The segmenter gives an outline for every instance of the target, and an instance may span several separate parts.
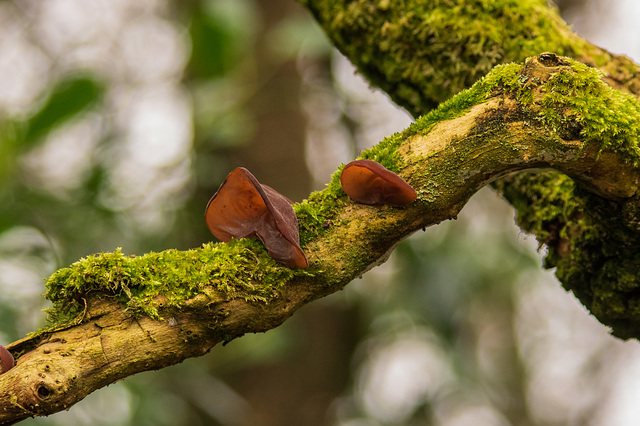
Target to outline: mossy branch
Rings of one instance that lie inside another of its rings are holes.
[[[545,52],[552,52],[572,58],[601,69],[610,85],[636,94],[640,93],[640,67],[625,56],[612,54],[575,35],[547,0],[495,0],[491,1],[477,0],[456,1],[440,0],[399,1],[395,0],[297,0],[309,10],[335,46],[357,67],[359,72],[373,84],[383,90],[399,105],[405,108],[416,117],[423,115],[462,90],[469,87],[498,64],[523,61],[527,58]]]
[[[418,199],[406,209],[353,204],[340,189],[337,172],[325,190],[313,193],[295,208],[300,224],[302,245],[311,266],[307,269],[290,269],[271,260],[259,242],[247,239],[226,244],[210,244],[185,252],[171,250],[131,258],[119,252],[91,256],[55,273],[47,282],[47,296],[52,299],[51,328],[7,346],[17,359],[17,366],[0,377],[0,424],[65,410],[96,389],[139,372],[162,368],[208,352],[212,347],[248,333],[261,332],[278,326],[304,304],[342,289],[350,281],[383,261],[399,241],[418,230],[454,217],[479,188],[511,172],[524,169],[553,168],[573,177],[585,192],[615,205],[633,205],[640,180],[638,139],[640,126],[637,100],[612,89],[600,79],[600,73],[577,62],[546,53],[521,64],[499,66],[473,86],[414,123],[403,132],[387,138],[361,156],[377,161],[404,177],[418,191]],[[604,124],[593,111],[607,111],[609,120]],[[631,229],[635,229],[635,215],[628,213]]]
[[[396,102],[416,117],[429,112],[433,107],[474,82],[490,68],[502,63],[518,62],[544,51],[550,51],[569,56],[603,72],[602,79],[612,87],[636,96],[640,96],[640,66],[624,56],[612,54],[574,34],[547,0],[495,1],[470,0],[454,2],[442,0],[402,2],[391,0],[299,0],[312,13],[329,38],[369,81],[381,88]],[[523,230],[533,233],[541,244],[549,248],[544,265],[557,268],[555,273],[566,288],[572,290],[601,321],[614,327],[614,333],[622,338],[640,337],[638,287],[636,231],[629,233],[629,227],[637,226],[640,202],[635,199],[614,202],[584,190],[566,175],[555,172],[526,173],[499,180],[492,184],[516,209],[518,223]],[[635,133],[633,121],[638,113],[631,107],[624,116],[633,119],[628,125],[616,120],[615,128],[623,134],[606,131],[609,112],[594,105],[578,104],[584,100],[576,96],[574,105],[569,97],[561,112],[576,108],[584,110],[586,127],[576,120],[568,119],[558,127],[567,138],[573,133],[583,139],[593,132],[608,132],[607,144],[627,143],[629,135]],[[548,109],[547,118],[557,122],[556,112]],[[630,153],[629,162],[638,160]]]

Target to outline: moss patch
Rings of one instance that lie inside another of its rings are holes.
[[[498,63],[518,61],[546,51],[568,56],[583,57],[619,76],[618,62],[573,34],[546,0],[494,0],[401,2],[397,0],[298,0],[309,8],[330,38],[372,84],[381,88],[396,102],[415,116],[429,112],[441,102],[476,81]],[[577,189],[570,178],[555,172],[534,175],[528,173],[496,184],[517,209],[519,223],[523,229],[534,232],[541,243],[549,245],[546,267],[557,267],[556,276],[602,321],[613,326],[616,334],[623,337],[640,336],[640,260],[636,254],[638,245],[638,207],[628,207],[626,220],[620,205]],[[598,143],[600,148],[621,153],[634,165],[638,165],[639,113],[638,102],[633,98],[614,91],[601,81],[600,72],[572,61],[544,82],[537,77],[521,73],[512,73],[500,83],[504,89],[516,95],[525,117],[545,126],[562,139]],[[425,132],[448,115],[459,113],[461,104],[449,110],[443,105],[431,114],[419,118],[413,127],[423,126]],[[638,68],[629,63],[620,81],[632,81]],[[392,138],[385,142],[393,155],[398,139]],[[376,155],[375,150],[362,154],[367,158]],[[471,87],[470,97],[478,87]],[[633,227],[624,227],[624,220]]]
[[[549,8],[547,0],[531,0],[519,1],[509,0],[452,2],[448,0],[412,2],[400,2],[396,0],[301,0],[316,17],[330,38],[368,80],[391,95],[395,101],[417,116],[425,113],[453,95],[470,86],[499,63],[518,61],[548,50],[569,56],[585,48],[586,42],[580,39],[567,37],[569,30],[554,8]]]
[[[443,104],[431,113],[417,120],[415,125],[428,131],[436,123],[442,119],[452,118],[488,97],[498,87],[517,96],[516,100],[523,106],[523,113],[532,116],[551,131],[566,139],[579,139],[585,142],[597,142],[601,150],[608,149],[622,154],[636,167],[640,161],[640,103],[636,97],[614,89],[602,80],[603,74],[599,70],[568,58],[561,58],[565,66],[561,66],[544,81],[538,77],[526,75],[526,65],[512,64],[497,66],[485,77],[471,87]],[[541,99],[533,99],[537,92],[541,94]],[[535,104],[536,108],[527,111]]]
[[[163,296],[163,303],[171,307],[179,307],[187,300],[198,294],[206,294],[212,301],[238,298],[265,303],[278,296],[281,286],[300,272],[284,266],[271,259],[259,241],[246,239],[223,244],[207,243],[201,248],[186,251],[168,250],[158,253],[150,253],[143,256],[125,256],[119,249],[112,253],[102,253],[86,257],[65,268],[58,270],[47,280],[45,296],[54,304],[47,312],[49,321],[53,327],[81,321],[87,299],[106,297],[113,298],[124,305],[134,317],[145,315],[159,319],[157,296]]]
[[[493,184],[514,207],[518,213],[516,220],[519,227],[535,235],[540,245],[547,245],[549,249],[546,261],[549,267],[553,267],[557,262],[558,250],[562,250],[563,244],[567,243],[572,236],[567,225],[571,222],[575,227],[582,217],[580,200],[574,195],[574,182],[565,175],[555,172],[544,172],[540,173],[522,173],[511,175]]]
[[[551,77],[542,87],[545,93],[542,103],[544,108],[541,114],[542,121],[556,131],[561,131],[575,122],[581,128],[580,135],[585,142],[596,141],[601,144],[601,149],[609,149],[621,153],[636,166],[640,160],[640,149],[638,142],[640,135],[640,103],[635,97],[615,90],[601,80],[603,73],[577,61],[569,61],[571,69],[563,69]]]
[[[299,223],[300,239],[301,246],[304,251],[304,246],[329,230],[336,224],[338,213],[346,200],[346,194],[343,192],[338,183],[338,187],[331,185],[323,191],[317,191],[310,194],[309,198],[293,206]]]
[[[620,217],[622,208],[619,204],[576,188],[572,180],[566,176],[556,172],[522,173],[510,176],[494,184],[517,210],[517,224],[523,229],[536,235],[539,242],[548,248],[543,264],[547,268],[555,268],[556,275],[564,287],[574,293],[580,300],[602,323],[613,327],[613,334],[623,338],[637,337],[640,333],[640,257],[636,251],[640,240],[637,233],[618,220],[610,220]]]

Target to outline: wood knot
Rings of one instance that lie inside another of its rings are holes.
[[[45,400],[55,392],[44,384],[41,384],[37,389],[37,393],[38,397],[42,400]]]
[[[563,58],[559,56],[554,53],[548,52],[540,54],[537,58],[539,63],[546,67],[555,67],[563,65],[569,65]]]

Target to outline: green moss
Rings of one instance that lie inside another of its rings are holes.
[[[386,137],[380,142],[373,147],[363,151],[361,154],[360,158],[372,160],[378,162],[386,168],[397,173],[400,169],[401,161],[401,157],[397,150],[404,141],[405,141],[404,132],[400,133],[396,133],[390,136]]]
[[[543,86],[545,95],[542,101],[543,109],[541,116],[544,123],[555,131],[566,129],[569,123],[576,123],[581,128],[580,135],[585,142],[596,141],[601,144],[601,149],[610,149],[621,153],[636,166],[640,160],[640,148],[638,144],[640,137],[640,105],[637,98],[614,89],[602,81],[602,72],[578,62],[570,60],[571,70],[564,69],[552,76]]]
[[[400,136],[400,141],[408,134],[419,132],[425,135],[440,121],[462,115],[470,107],[483,101],[499,88],[515,95],[517,101],[524,107],[523,112],[530,115],[532,111],[526,112],[535,103],[539,104],[535,119],[541,121],[548,129],[564,138],[578,138],[585,142],[596,142],[600,144],[601,150],[608,149],[621,153],[634,165],[638,165],[640,161],[640,103],[636,97],[616,90],[602,80],[603,74],[599,70],[568,58],[562,58],[570,66],[563,66],[546,81],[522,72],[524,68],[519,64],[507,64],[498,66],[470,88],[443,103],[436,109],[419,119]],[[543,94],[542,99],[534,101],[534,95],[538,90]]]
[[[555,268],[557,277],[566,289],[571,290],[600,321],[613,327],[614,334],[624,338],[640,335],[640,256],[636,255],[640,240],[634,227],[637,221],[633,203],[620,203],[602,198],[576,186],[570,178],[557,172],[523,173],[510,176],[494,184],[516,209],[518,226],[534,234],[542,246],[546,245],[545,268]],[[637,166],[640,159],[638,140],[640,136],[640,106],[636,98],[611,89],[602,79],[601,73],[580,63],[563,58],[568,65],[560,66],[545,80],[527,75],[526,68],[514,78],[503,78],[499,83],[505,90],[515,94],[522,108],[523,117],[537,121],[558,137],[580,140],[587,143],[597,143],[600,149],[619,152],[631,163]]]
[[[589,58],[595,66],[614,67],[618,62],[574,35],[545,0],[474,0],[462,2],[447,0],[408,2],[397,0],[300,0],[315,16],[330,38],[372,84],[381,88],[396,102],[415,116],[427,113],[441,102],[471,85],[498,63],[517,61],[548,51],[563,55]],[[638,231],[616,226],[621,213],[612,205],[602,215],[594,205],[607,205],[606,201],[579,191],[568,177],[552,172],[540,175],[522,174],[517,181],[499,184],[511,186],[505,196],[517,205],[519,222],[524,228],[536,233],[541,242],[550,246],[546,262],[548,267],[556,266],[559,279],[602,321],[613,326],[616,334],[625,337],[640,335],[640,290],[633,287],[640,264],[634,253],[639,243],[635,237]],[[522,118],[544,124],[561,139],[600,143],[600,149],[611,149],[622,153],[634,164],[638,164],[637,104],[634,99],[610,91],[592,69],[585,75],[573,64],[573,70],[564,70],[545,83],[546,92],[542,104],[534,91],[542,82],[533,76],[519,75],[516,80],[504,81],[503,87],[515,94],[523,107]],[[422,117],[415,123],[427,132],[443,118],[435,114]],[[626,70],[610,68],[612,73],[628,75],[620,81],[631,80],[637,70],[630,64]],[[449,111],[441,107],[437,114],[456,114],[461,108],[455,107]],[[637,215],[628,213],[627,223],[637,227]],[[432,171],[427,163],[421,182],[427,182]],[[609,99],[600,103],[603,95]]]
[[[413,133],[426,134],[432,129],[434,125],[441,121],[455,118],[460,116],[467,112],[472,106],[482,103],[498,88],[504,87],[511,91],[520,86],[517,83],[522,66],[521,64],[505,64],[496,66],[492,71],[482,78],[471,87],[462,91],[458,94],[439,105],[438,108],[432,111],[428,114],[417,119],[415,123],[404,132],[407,133]]]
[[[545,172],[541,173],[524,173],[510,176],[494,184],[518,212],[517,221],[518,226],[535,235],[541,245],[546,244],[553,248],[560,239],[568,239],[569,237],[566,225],[579,220],[581,203],[574,195],[574,185],[572,180],[565,175],[555,172]]]
[[[550,51],[569,56],[584,48],[587,43],[579,39],[566,37],[569,30],[555,9],[549,7],[546,0],[476,0],[461,2],[446,0],[407,2],[397,0],[305,0],[304,4],[310,9],[335,44],[373,84],[383,89],[398,103],[416,116],[427,112],[456,93],[470,86],[499,63],[518,61],[545,51]]]
[[[199,294],[205,294],[214,301],[236,298],[266,303],[278,296],[281,286],[300,272],[284,266],[271,259],[260,242],[252,238],[223,244],[207,243],[201,248],[186,251],[168,250],[158,253],[150,253],[143,256],[125,256],[119,249],[112,253],[103,253],[86,257],[66,268],[60,269],[47,280],[45,296],[54,304],[48,311],[48,318],[53,327],[82,320],[86,301],[93,298],[113,298],[124,305],[129,313],[135,317],[146,315],[159,320],[158,308],[160,303],[169,307],[181,307],[185,301]]]
[[[302,247],[326,232],[334,225],[339,207],[343,206],[346,199],[346,194],[339,188],[340,193],[335,194],[335,188],[328,188],[323,191],[319,191],[311,193],[309,198],[293,206],[299,223],[300,237],[300,243]]]
[[[464,115],[473,106],[481,103],[487,99],[497,87],[513,87],[523,66],[518,64],[506,64],[497,66],[486,76],[481,79],[470,88],[463,90],[455,96],[442,103],[435,109],[419,118],[403,131],[384,138],[381,142],[361,153],[361,158],[377,161],[391,171],[398,172],[404,167],[398,148],[411,136],[418,134],[427,135],[437,123]]]
[[[640,256],[637,252],[640,239],[635,228],[636,224],[613,219],[623,216],[624,206],[614,201],[604,199],[575,186],[571,178],[556,172],[522,173],[510,176],[494,184],[516,209],[518,225],[524,230],[535,234],[541,245],[548,247],[543,266],[555,269],[555,274],[564,287],[569,290],[604,324],[611,326],[615,335],[624,338],[637,337],[640,333]]]
[[[622,338],[637,337],[640,333],[640,257],[637,252],[637,247],[640,242],[636,232],[633,232],[619,221],[610,218],[620,217],[620,204],[581,191],[577,195],[582,204],[583,224],[570,241],[570,250],[563,256],[558,257],[555,263],[557,276],[565,288],[572,291],[590,311],[595,316],[602,322],[613,327],[613,333]]]

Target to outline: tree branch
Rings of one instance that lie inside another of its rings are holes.
[[[547,0],[534,0],[523,2],[500,0],[488,4],[472,0],[461,2],[454,8],[449,0],[395,2],[384,0],[298,0],[311,12],[331,41],[357,68],[371,83],[380,88],[415,117],[425,114],[438,105],[474,83],[498,64],[523,61],[527,58],[546,51],[568,56],[602,70],[608,83],[616,88],[640,95],[640,67],[624,55],[614,55],[577,36],[561,18],[555,8],[549,7]]]
[[[384,0],[300,0],[311,12],[333,42],[354,64],[367,79],[384,90],[396,102],[415,116],[428,113],[434,106],[478,79],[487,69],[501,63],[520,61],[546,50],[570,56],[602,71],[604,80],[612,87],[636,96],[640,95],[640,66],[624,56],[612,54],[575,35],[545,0],[521,2],[497,1],[488,6],[485,2],[467,1],[454,7],[447,1],[397,3]],[[556,275],[566,289],[571,290],[600,321],[613,327],[613,333],[622,338],[640,337],[640,325],[636,306],[640,305],[637,271],[640,265],[637,255],[639,202],[636,197],[614,201],[585,190],[564,174],[546,172],[541,174],[527,173],[494,182],[493,186],[516,208],[518,225],[524,230],[533,233],[541,244],[548,248],[544,266],[556,269]],[[583,140],[590,137],[575,120],[566,120],[565,134]],[[629,144],[628,135],[611,133],[606,143]],[[595,109],[592,118],[599,115],[604,124],[608,119],[607,112]],[[627,110],[635,121],[639,111]]]
[[[543,54],[522,65],[499,66],[473,87],[451,99],[401,133],[385,139],[375,147],[363,153],[363,157],[375,160],[404,177],[418,192],[418,200],[405,209],[354,204],[341,191],[337,173],[327,188],[295,206],[300,224],[302,245],[311,264],[308,270],[293,270],[273,262],[259,242],[248,239],[225,244],[206,244],[201,248],[183,252],[172,250],[131,258],[116,252],[89,257],[55,273],[47,282],[47,296],[52,299],[54,328],[6,346],[17,358],[17,366],[0,377],[0,423],[16,422],[27,417],[50,414],[70,407],[93,391],[137,372],[162,368],[208,352],[215,345],[249,333],[265,331],[278,326],[304,304],[342,289],[349,281],[384,261],[395,245],[415,231],[454,217],[479,188],[516,170],[552,168],[572,176],[588,193],[615,204],[634,197],[640,181],[638,146],[629,141],[638,139],[639,115],[629,113],[639,105],[634,99],[613,90],[600,80],[599,72],[554,54]],[[612,117],[604,127],[588,113],[607,109]],[[588,108],[581,107],[575,100],[587,102]]]

